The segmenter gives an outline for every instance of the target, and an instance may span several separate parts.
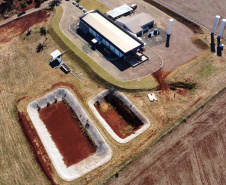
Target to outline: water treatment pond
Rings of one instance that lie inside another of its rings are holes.
[[[102,117],[116,134],[121,138],[123,139],[134,133],[137,130],[143,125],[142,121],[132,112],[130,108],[123,103],[120,99],[112,94],[107,94],[101,101],[97,101],[94,105],[97,110]]]
[[[47,107],[42,108],[39,113],[41,119],[44,123],[51,136],[62,156],[66,166],[68,167],[81,161],[96,152],[96,147],[94,143],[84,127],[80,122],[77,116],[71,108],[65,100],[52,104]]]

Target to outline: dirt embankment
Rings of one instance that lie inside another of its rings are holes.
[[[18,112],[18,116],[19,122],[20,123],[23,130],[24,134],[27,139],[27,140],[34,149],[37,152],[34,152],[36,159],[36,160],[40,165],[40,166],[47,175],[47,177],[52,181],[53,185],[54,183],[52,179],[53,175],[53,171],[50,159],[43,145],[38,137],[38,135],[35,129],[32,125],[30,121],[26,118],[25,113],[21,112]]]
[[[78,89],[75,88],[72,84],[65,82],[59,82],[55,84],[54,84],[48,89],[43,92],[45,93],[58,87],[64,86],[69,88],[73,90],[76,94],[80,100],[85,101],[84,97],[83,96],[78,90]]]
[[[165,79],[169,73],[167,72],[165,72],[160,69],[161,70],[156,71],[153,75],[154,79],[155,78],[159,85],[158,84],[157,90],[160,90],[165,91],[169,90],[169,86],[168,85],[165,81]]]
[[[48,11],[44,10],[40,10],[40,11],[35,12],[26,16],[20,18],[10,22],[0,27],[0,43],[3,43],[8,42],[15,37],[22,34],[23,33],[31,27],[36,24],[43,22],[47,22],[48,18],[50,17],[50,13]]]

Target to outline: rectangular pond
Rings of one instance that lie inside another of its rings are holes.
[[[31,120],[37,132],[39,137],[45,148],[58,174],[65,180],[70,181],[76,179],[103,164],[107,162],[111,159],[111,149],[95,126],[73,94],[68,90],[64,88],[59,88],[43,97],[32,102],[26,107]]]
[[[98,119],[108,132],[114,139],[120,143],[125,143],[131,140],[140,134],[150,126],[150,122],[136,106],[127,98],[124,94],[117,91],[110,92],[110,90],[106,90],[99,94],[95,97],[89,101],[89,105],[92,110]]]

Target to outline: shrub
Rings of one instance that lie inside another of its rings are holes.
[[[119,175],[119,171],[118,170],[115,174],[115,175],[117,179]]]
[[[23,9],[27,7],[26,3],[24,2],[20,2],[21,9],[22,7]]]
[[[45,36],[47,33],[47,31],[45,27],[41,27],[40,30],[40,34]]]

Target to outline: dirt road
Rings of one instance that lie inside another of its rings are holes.
[[[207,104],[204,108],[200,110],[185,123],[179,127],[154,146],[150,148],[137,160],[132,163],[128,166],[120,173],[118,178],[113,179],[109,184],[111,185],[118,184],[116,185],[125,184],[172,184],[226,184],[226,143],[225,145],[226,137],[226,118],[225,114],[226,110],[226,89],[216,98]]]

